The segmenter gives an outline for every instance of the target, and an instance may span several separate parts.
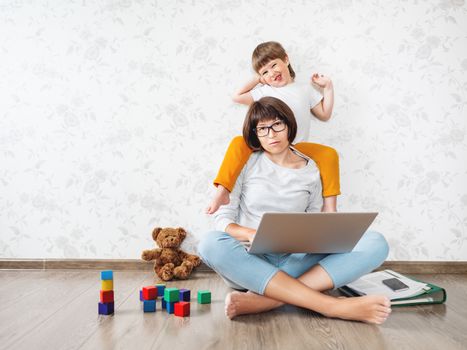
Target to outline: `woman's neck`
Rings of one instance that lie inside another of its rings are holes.
[[[277,153],[265,152],[265,155],[273,162],[280,166],[288,168],[300,168],[306,165],[307,161],[303,158],[297,155],[291,150],[289,146],[282,151]]]

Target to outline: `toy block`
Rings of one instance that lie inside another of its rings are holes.
[[[210,304],[211,302],[211,292],[207,290],[199,290],[198,293],[198,303],[201,304]]]
[[[164,298],[161,299],[162,303],[162,309],[166,309],[166,305],[167,303],[164,299]]]
[[[174,312],[176,302],[166,302],[166,309],[169,314],[173,314]]]
[[[176,303],[175,302],[174,313],[175,315],[181,317],[191,316],[190,315],[190,304],[189,302],[181,301]]]
[[[105,271],[101,271],[101,280],[113,280],[113,271],[111,270],[107,270]]]
[[[98,313],[102,315],[109,315],[114,313],[114,302],[104,303],[99,302],[98,305]]]
[[[179,300],[179,289],[175,288],[166,288],[164,292],[164,297],[165,301],[170,302],[178,302]]]
[[[100,293],[100,301],[101,303],[105,303],[114,302],[114,292],[113,290],[107,291],[101,290]]]
[[[186,289],[180,289],[179,292],[179,299],[180,301],[184,301],[189,302],[191,298],[191,294],[190,290]]]
[[[143,311],[146,312],[155,312],[156,310],[156,300],[143,300]]]
[[[142,292],[143,300],[153,300],[157,299],[157,289],[153,286],[146,286],[148,287],[143,287]]]
[[[140,301],[141,301],[145,300],[143,298],[142,289],[141,291],[140,289],[139,294]]]
[[[156,284],[155,286],[157,289],[157,296],[159,296],[163,297],[164,295],[164,291],[166,287],[166,285],[164,284]]]
[[[113,290],[113,280],[102,280],[101,283],[101,290],[104,291],[109,291]]]

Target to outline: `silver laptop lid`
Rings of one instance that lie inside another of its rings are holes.
[[[264,253],[343,253],[351,251],[378,214],[377,212],[363,213],[305,213],[301,212],[299,213],[265,213],[263,216],[254,239],[248,252],[257,254]]]

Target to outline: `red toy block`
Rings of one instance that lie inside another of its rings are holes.
[[[183,317],[190,316],[190,304],[189,302],[181,301],[175,303],[175,308],[174,313],[176,316]]]
[[[154,286],[146,286],[148,287],[143,287],[142,292],[143,296],[143,300],[153,300],[157,299],[157,288]]]
[[[100,290],[100,302],[103,303],[107,303],[114,302],[114,292],[113,290],[107,291]]]

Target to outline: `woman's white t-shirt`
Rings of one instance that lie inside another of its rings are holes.
[[[308,164],[302,168],[297,169],[285,168],[271,161],[263,151],[253,152],[240,174],[230,195],[230,203],[220,207],[214,215],[216,230],[224,231],[229,224],[234,223],[256,229],[264,213],[269,212],[319,212],[323,203],[320,173],[314,161],[308,158]]]
[[[268,85],[260,85],[252,90],[250,92],[254,101],[256,101],[263,97],[269,96],[278,98],[287,104],[294,114],[297,124],[297,134],[293,142],[293,143],[304,142],[308,141],[312,115],[310,109],[316,106],[320,102],[322,98],[321,94],[312,87],[310,83],[294,82],[281,87],[272,87]]]

